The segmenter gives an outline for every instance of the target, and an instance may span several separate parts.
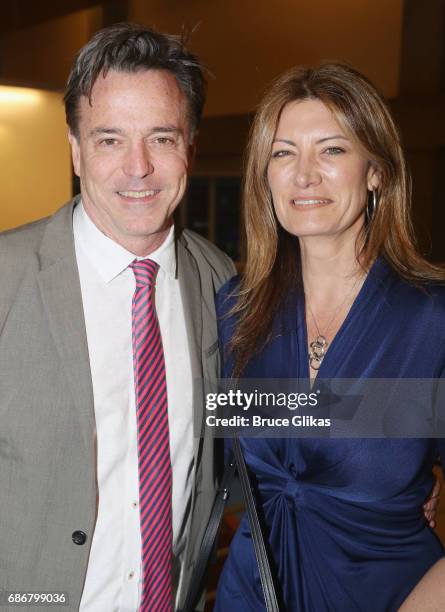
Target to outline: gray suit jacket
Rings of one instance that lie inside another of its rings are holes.
[[[92,385],[79,279],[74,250],[72,219],[74,200],[51,217],[0,235],[0,589],[27,591],[65,591],[69,597],[69,605],[59,610],[77,610],[80,602],[95,523],[97,504],[95,430]],[[232,262],[214,246],[192,232],[184,231],[177,239],[178,274],[184,303],[194,379],[213,378],[218,376],[219,362],[214,304],[214,294],[225,281],[235,273]],[[191,573],[213,500],[215,485],[215,450],[212,437],[195,438],[195,484],[192,496],[192,515],[184,562],[182,599],[189,586]],[[201,424],[203,416],[203,397],[199,392],[195,394],[194,421]],[[76,545],[71,537],[76,530],[88,535],[84,545]]]

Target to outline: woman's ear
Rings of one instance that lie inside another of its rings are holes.
[[[371,162],[368,169],[367,176],[367,187],[369,191],[378,190],[381,184],[381,172],[378,166],[372,162]]]

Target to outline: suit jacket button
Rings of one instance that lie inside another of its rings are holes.
[[[77,530],[79,531],[74,531],[72,534],[72,541],[77,545],[82,545],[86,542],[87,538],[87,536],[83,531]]]

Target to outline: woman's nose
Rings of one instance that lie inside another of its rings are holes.
[[[294,178],[296,185],[302,188],[306,188],[317,185],[321,182],[321,174],[315,160],[309,155],[300,155],[295,162],[295,171]]]

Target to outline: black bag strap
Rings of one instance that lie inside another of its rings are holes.
[[[212,508],[211,515],[204,534],[198,559],[193,571],[190,588],[181,612],[193,612],[203,587],[203,582],[222,518],[226,501],[229,496],[231,482],[233,478],[236,464],[239,476],[250,524],[255,553],[259,569],[261,582],[263,590],[267,612],[279,612],[279,608],[274,585],[269,561],[261,529],[248,474],[239,439],[234,436],[233,443],[233,450]]]
[[[245,462],[240,443],[238,438],[234,437],[233,442],[234,452],[240,480],[246,505],[252,535],[256,558],[257,559],[267,612],[279,612],[279,608],[272,576],[270,565],[258,516],[251,486]]]
[[[231,482],[235,472],[235,460],[232,453],[226,468],[212,508],[211,514],[202,541],[199,556],[193,571],[189,590],[183,607],[181,612],[193,612],[197,603],[203,587],[203,583],[207,566],[209,562],[222,518],[226,501],[229,497]]]

